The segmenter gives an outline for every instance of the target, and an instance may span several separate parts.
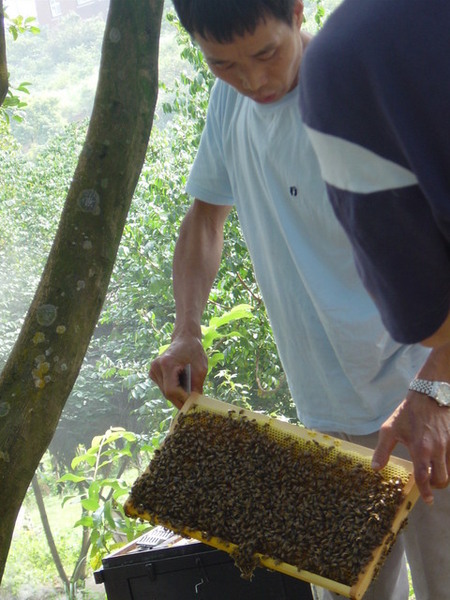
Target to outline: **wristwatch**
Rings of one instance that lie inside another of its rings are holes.
[[[415,378],[409,385],[409,389],[426,395],[433,399],[441,406],[450,407],[450,384],[446,382],[424,380]]]

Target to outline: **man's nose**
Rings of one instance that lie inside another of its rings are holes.
[[[242,71],[241,75],[242,83],[244,87],[247,91],[253,92],[257,91],[266,85],[267,81],[267,77],[266,72],[263,66],[252,66]]]

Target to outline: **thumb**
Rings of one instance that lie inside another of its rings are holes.
[[[386,429],[381,429],[379,433],[378,439],[378,443],[374,451],[371,465],[374,470],[378,471],[385,467],[389,460],[391,454],[396,445],[397,442],[391,431]]]

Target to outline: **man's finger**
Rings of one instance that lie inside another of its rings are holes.
[[[156,361],[155,361],[151,364],[149,372],[149,376],[153,382],[157,384],[160,388],[161,390],[162,380],[162,373],[161,368],[158,362]]]
[[[430,480],[431,486],[438,488],[445,488],[449,483],[449,476],[447,466],[444,461],[438,460],[440,461],[433,461],[431,468],[431,475]]]
[[[419,460],[415,461],[413,458],[414,468],[414,474],[415,480],[422,498],[424,502],[430,505],[433,504],[434,499],[431,487],[431,473],[432,469],[431,465]]]
[[[184,368],[180,367],[166,372],[162,371],[163,380],[161,388],[165,397],[170,401],[179,409],[181,409],[189,394],[183,389],[180,383],[180,374]]]
[[[390,431],[390,429],[385,429],[381,428],[379,433],[378,442],[373,455],[371,464],[373,469],[378,471],[385,467],[389,460],[391,454],[397,443]]]

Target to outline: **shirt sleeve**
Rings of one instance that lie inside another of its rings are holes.
[[[190,195],[208,203],[222,205],[233,205],[234,201],[223,150],[222,136],[226,112],[225,109],[226,91],[219,80],[212,89],[205,127],[201,139],[198,152],[194,161],[186,186],[186,190]]]

